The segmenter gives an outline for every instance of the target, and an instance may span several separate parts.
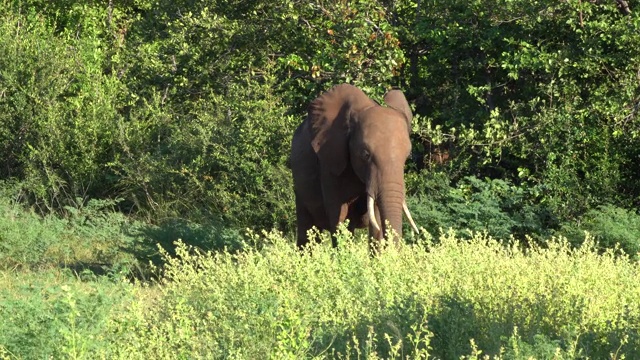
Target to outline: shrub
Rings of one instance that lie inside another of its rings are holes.
[[[125,199],[125,206],[132,207],[150,222],[161,223],[170,218],[180,218],[203,223],[222,220],[227,226],[262,228],[276,227],[287,230],[292,227],[293,200],[291,176],[286,166],[291,136],[298,120],[287,115],[284,106],[271,89],[272,83],[263,83],[248,78],[244,84],[230,86],[225,97],[209,94],[195,104],[189,113],[175,114],[163,111],[158,96],[148,108],[135,111],[129,121],[123,124],[123,133],[117,138],[124,155],[110,165],[118,178],[119,195]]]
[[[60,221],[53,217],[43,218],[31,211],[25,211],[22,206],[9,203],[6,199],[0,199],[0,267],[5,269],[17,266],[32,266],[49,262],[48,251],[59,241],[64,228],[64,222]]]
[[[134,298],[136,290],[128,284],[102,277],[94,278],[90,281],[83,281],[67,271],[50,271],[33,273],[28,271],[17,273],[2,273],[0,280],[0,355],[4,359],[43,358],[60,358],[91,359],[108,357],[112,339],[109,333],[110,323],[114,321]]]
[[[453,139],[455,152],[451,166],[455,179],[471,175],[522,182],[546,187],[542,195],[546,207],[562,220],[575,219],[588,210],[603,203],[611,203],[628,208],[632,199],[637,199],[638,127],[640,99],[637,89],[637,73],[640,50],[640,37],[635,36],[640,28],[638,12],[624,13],[615,1],[525,1],[483,0],[471,4],[463,0],[430,1],[404,1],[394,2],[398,21],[396,25],[407,59],[404,75],[419,115],[415,140],[427,148],[430,143],[441,144],[446,139]]]
[[[27,10],[3,0],[4,6],[0,14],[0,66],[3,70],[0,103],[0,156],[3,162],[0,168],[0,178],[21,181],[28,195],[28,200],[44,211],[61,210],[64,206],[73,205],[77,197],[102,197],[113,184],[108,165],[112,161],[114,135],[118,132],[119,116],[117,104],[122,103],[122,84],[116,76],[105,73],[107,54],[100,41],[97,20],[107,11],[98,7],[75,8],[76,13],[81,12],[76,29],[71,26],[58,33],[45,16],[26,5]]]
[[[584,214],[578,222],[569,223],[565,223],[559,231],[562,234],[568,237],[573,244],[580,244],[584,239],[584,233],[585,231],[594,236],[598,243],[599,248],[603,250],[608,249],[619,248],[630,256],[637,257],[640,250],[640,215],[635,211],[625,209],[610,205],[603,205]]]
[[[252,236],[255,243],[268,244],[261,250],[252,249],[247,241],[240,252],[203,252],[178,241],[174,256],[162,250],[164,262],[159,281],[145,284],[125,282],[119,277],[93,277],[89,282],[64,271],[0,273],[0,353],[19,358],[48,357],[152,359],[187,358],[412,358],[477,359],[481,354],[498,358],[606,358],[610,356],[632,358],[640,356],[639,264],[627,257],[597,250],[592,238],[574,250],[565,239],[551,239],[544,248],[532,244],[525,250],[517,241],[506,246],[478,232],[463,240],[450,230],[435,242],[425,236],[415,244],[385,250],[372,258],[365,238],[353,238],[343,226],[338,233],[340,248],[335,251],[327,234],[315,235],[322,241],[301,255],[292,243],[275,232]]]
[[[549,210],[539,203],[537,196],[537,188],[529,188],[513,185],[508,181],[496,179],[480,179],[473,177],[465,177],[454,186],[450,184],[448,177],[442,173],[431,173],[424,171],[419,175],[411,175],[408,180],[409,194],[408,203],[417,223],[433,234],[440,234],[442,229],[469,230],[473,232],[486,231],[489,235],[498,239],[506,240],[513,236],[524,241],[525,235],[541,240],[548,236],[553,228],[554,222]]]
[[[143,227],[140,223],[128,219],[122,214],[114,210],[117,201],[97,200],[90,200],[85,203],[80,199],[76,199],[76,206],[65,206],[66,216],[54,214],[42,215],[26,207],[16,200],[21,195],[22,184],[12,184],[0,183],[0,269],[18,268],[37,269],[35,268],[64,267],[79,271],[91,269],[100,273],[122,272],[129,273],[136,264],[135,258],[126,251],[143,240],[136,228]]]

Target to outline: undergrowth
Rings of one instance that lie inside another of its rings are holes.
[[[136,255],[132,251],[144,237],[141,224],[128,219],[123,214],[113,211],[114,200],[91,200],[86,203],[78,200],[78,206],[65,208],[67,216],[58,216],[54,214],[43,216],[6,197],[0,197],[0,269],[34,269],[53,267],[68,268],[80,272],[84,270],[100,273],[119,271],[129,272],[136,263]]]
[[[163,264],[159,280],[148,283],[131,282],[115,277],[88,282],[61,271],[51,278],[38,278],[5,271],[0,293],[0,354],[9,358],[73,357],[78,358],[210,358],[263,359],[337,358],[352,359],[410,358],[475,359],[487,356],[497,359],[639,358],[640,350],[639,264],[620,253],[598,251],[591,238],[581,248],[573,248],[563,239],[551,239],[545,247],[515,242],[506,246],[479,232],[472,235],[470,240],[462,240],[451,230],[436,240],[424,236],[413,245],[389,248],[376,257],[370,256],[365,238],[352,236],[343,230],[338,251],[331,248],[325,234],[315,236],[323,241],[302,255],[279,233],[250,234],[254,242],[266,244],[259,250],[249,245],[233,253],[224,251],[206,252],[177,241],[174,256],[162,249]]]

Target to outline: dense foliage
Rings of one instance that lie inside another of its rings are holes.
[[[460,1],[364,0],[352,2],[262,1],[125,1],[121,2],[25,1],[2,0],[0,15],[0,178],[19,182],[24,190],[23,200],[44,213],[65,211],[66,207],[81,207],[91,199],[117,200],[119,210],[156,222],[170,217],[198,221],[221,221],[229,226],[273,227],[289,231],[293,222],[291,183],[286,157],[291,134],[304,115],[306,104],[321,91],[339,82],[355,83],[376,99],[394,85],[404,89],[415,109],[412,161],[408,164],[409,193],[424,199],[431,196],[430,177],[443,175],[452,192],[441,199],[456,198],[467,181],[481,193],[485,186],[501,191],[493,180],[505,181],[521,203],[501,208],[518,232],[543,236],[567,223],[579,223],[584,214],[605,205],[634,210],[640,195],[638,172],[638,113],[640,105],[640,19],[632,4],[622,9],[619,1],[539,1],[505,0]],[[439,212],[444,218],[475,210],[455,209],[448,213],[441,202]],[[530,223],[517,223],[524,208]]]

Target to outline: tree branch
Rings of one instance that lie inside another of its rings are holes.
[[[631,13],[631,11],[627,2],[628,1],[622,0],[616,0],[618,9],[625,15],[630,15]]]

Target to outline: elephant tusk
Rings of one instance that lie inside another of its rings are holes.
[[[374,200],[372,196],[368,195],[367,207],[369,216],[370,224],[375,228],[376,232],[380,232],[381,230],[379,225],[376,220],[374,204]]]
[[[419,230],[413,220],[408,208],[406,201],[404,201],[403,204],[403,209],[406,216],[413,230],[417,233],[419,233]]]

